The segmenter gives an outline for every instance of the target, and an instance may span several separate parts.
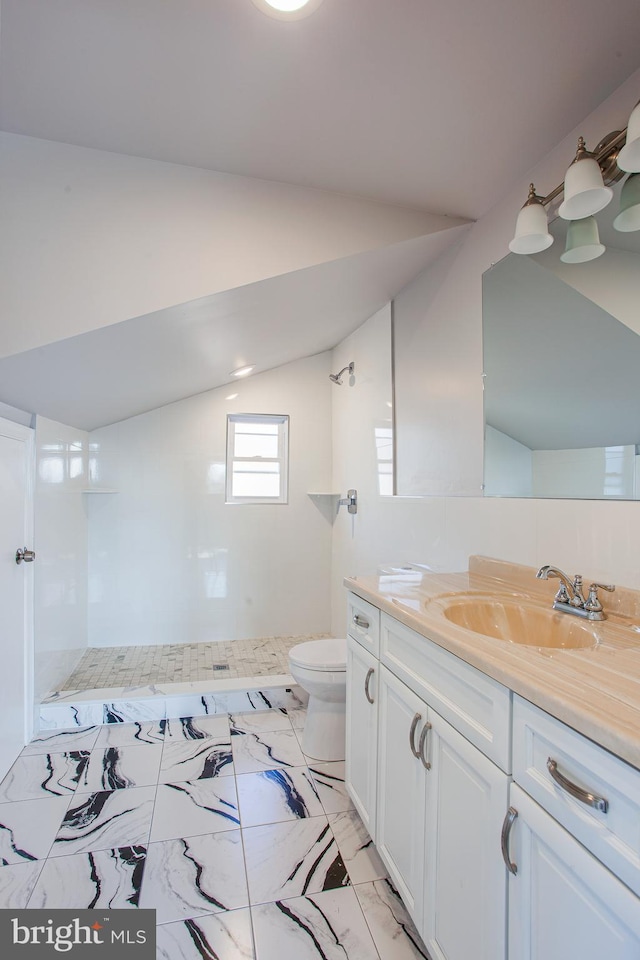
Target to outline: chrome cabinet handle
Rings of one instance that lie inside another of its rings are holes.
[[[22,562],[33,562],[36,557],[35,551],[27,549],[26,546],[23,548],[18,548],[16,552],[15,558],[16,564],[20,564]]]
[[[353,623],[357,626],[361,628],[366,630],[370,628],[370,623],[363,617],[359,614],[355,614],[353,617]]]
[[[422,718],[420,713],[416,713],[413,718],[409,734],[409,740],[411,751],[416,758],[420,758],[420,752],[416,749],[414,740],[415,736],[415,732],[418,724]]]
[[[426,770],[431,770],[431,764],[426,757],[426,749],[428,733],[432,728],[432,724],[427,721],[424,726],[419,739],[418,751],[422,764]]]
[[[371,696],[369,690],[369,683],[371,678],[375,672],[374,668],[369,668],[365,680],[364,687],[365,695],[369,703],[373,704],[375,700]]]
[[[606,814],[608,810],[608,800],[593,794],[575,784],[562,775],[557,768],[557,762],[553,759],[549,757],[547,761],[547,768],[553,780],[563,789],[579,801],[586,805]]]
[[[509,807],[503,823],[501,834],[501,843],[502,855],[506,866],[510,873],[517,876],[517,864],[510,860],[509,847],[509,840],[512,827],[518,815],[518,811],[513,807]]]

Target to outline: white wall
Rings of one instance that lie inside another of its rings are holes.
[[[91,646],[174,643],[327,632],[331,626],[329,581],[332,519],[307,492],[330,490],[331,414],[330,353],[324,353],[152,411],[91,433],[92,457],[96,459],[98,484],[118,489],[117,493],[91,497],[89,551],[89,640]],[[289,504],[224,505],[226,415],[233,412],[290,414]]]
[[[594,144],[608,131],[623,126],[639,96],[640,70],[511,190],[506,191],[504,200],[469,229],[462,244],[397,298],[395,316],[396,370],[396,414],[398,422],[400,492],[424,491],[424,477],[435,479],[431,497],[365,498],[348,536],[336,532],[333,555],[333,631],[338,635],[345,630],[343,576],[371,573],[379,563],[421,561],[442,569],[466,570],[468,554],[481,553],[534,566],[549,562],[599,580],[640,588],[640,503],[630,502],[482,498],[478,495],[482,478],[482,273],[505,255],[530,178],[543,193],[561,181],[579,134]],[[348,409],[334,404],[335,458],[349,484],[365,490],[371,482],[370,468],[351,452],[360,431],[368,429],[370,415],[353,400]],[[420,418],[410,408],[417,384],[421,387]],[[335,349],[336,362],[347,355],[341,346]],[[411,448],[402,442],[409,430]],[[435,420],[444,414],[445,429]]]
[[[526,497],[532,495],[532,452],[529,448],[488,424],[485,429],[484,474],[484,496],[505,496]]]
[[[0,200],[0,315],[13,318],[0,335],[0,357],[50,342],[263,279],[445,229],[461,221],[386,204],[285,184],[256,180],[0,132],[0,181],[4,185]]]
[[[533,451],[532,463],[533,495],[539,497],[574,497],[590,498],[617,497],[623,499],[633,499],[635,495],[635,445],[611,447]]]
[[[44,693],[59,688],[59,683],[68,676],[86,648],[87,642],[87,496],[83,491],[88,488],[88,433],[41,417],[36,417],[36,477],[34,509],[36,562],[35,567],[35,603],[34,622],[35,644],[35,696],[38,703]]]

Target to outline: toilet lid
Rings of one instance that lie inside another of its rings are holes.
[[[293,647],[289,652],[289,659],[293,664],[310,669],[332,671],[346,671],[346,639],[340,639],[330,638],[303,642]]]

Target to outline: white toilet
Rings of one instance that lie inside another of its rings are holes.
[[[302,746],[304,754],[318,760],[333,761],[345,759],[346,652],[346,639],[321,639],[304,642],[293,647],[289,653],[290,672],[296,681],[309,695],[308,711],[303,734]]]

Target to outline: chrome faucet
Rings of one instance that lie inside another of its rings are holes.
[[[615,590],[615,586],[601,583],[591,583],[587,599],[584,598],[582,575],[576,574],[572,580],[560,569],[551,565],[544,565],[538,570],[536,577],[540,579],[558,578],[562,583],[554,598],[553,609],[582,617],[594,621],[599,621],[607,619],[598,596],[598,589],[603,589],[611,593]]]

